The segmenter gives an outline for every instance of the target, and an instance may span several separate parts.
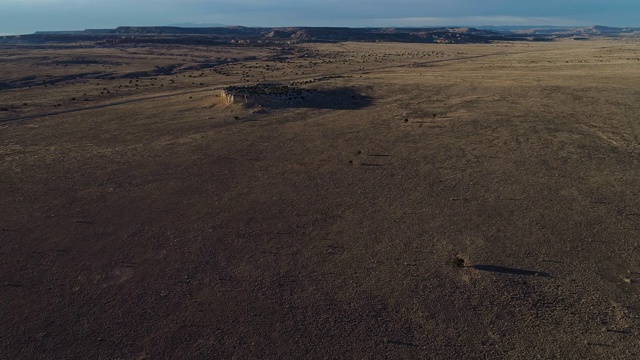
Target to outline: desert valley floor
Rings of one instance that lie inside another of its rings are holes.
[[[640,359],[640,41],[618,39],[457,45],[373,43],[304,44],[274,47],[219,47],[166,45],[60,46],[2,46],[0,50],[0,151],[0,358],[150,358],[345,358]],[[220,90],[231,85],[249,85],[276,81],[306,95],[258,104],[237,95],[234,104],[223,104]]]

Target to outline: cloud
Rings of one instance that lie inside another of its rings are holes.
[[[586,25],[582,22],[575,19],[560,17],[527,17],[515,16],[497,15],[495,16],[477,16],[455,17],[414,17],[392,18],[379,18],[362,20],[369,26],[453,26],[457,25],[464,26],[478,26],[501,25],[558,25],[573,26]]]

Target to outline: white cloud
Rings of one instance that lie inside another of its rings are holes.
[[[369,26],[449,26],[453,25],[470,26],[510,25],[514,26],[523,25],[557,25],[576,26],[584,24],[577,20],[573,19],[558,17],[529,17],[507,16],[497,15],[499,16],[477,16],[455,17],[415,17],[363,19],[360,22]]]

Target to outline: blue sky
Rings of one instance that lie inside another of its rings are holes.
[[[144,26],[183,23],[211,24],[215,23],[250,26],[430,26],[453,25],[477,26],[484,25],[577,25],[640,26],[640,0],[394,0],[173,0],[0,0],[0,34],[20,34],[31,33],[37,30],[79,30],[87,28],[112,28],[122,25],[139,25]]]

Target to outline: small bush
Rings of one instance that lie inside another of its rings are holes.
[[[452,260],[452,262],[453,266],[458,267],[464,267],[465,265],[465,260],[462,258],[458,256],[455,256]]]

